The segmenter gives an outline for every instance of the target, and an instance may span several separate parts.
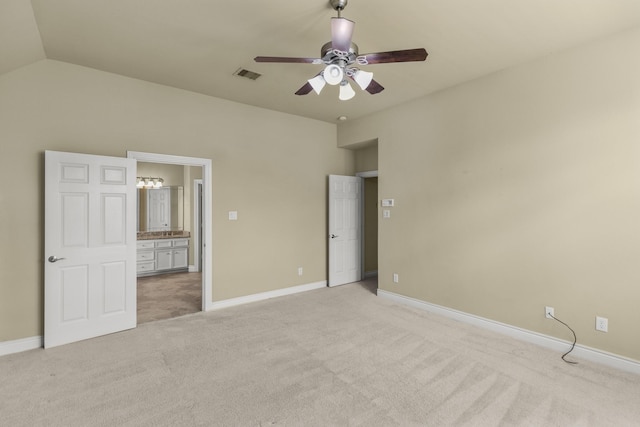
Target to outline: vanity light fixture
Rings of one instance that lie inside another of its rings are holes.
[[[137,177],[136,186],[139,188],[161,188],[163,185],[164,181],[162,178],[156,177]]]

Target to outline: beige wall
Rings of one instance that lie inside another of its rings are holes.
[[[0,179],[3,183],[0,198],[0,341],[13,340],[42,334],[43,298],[43,153],[45,149],[124,157],[127,150],[210,158],[213,170],[213,299],[218,300],[326,280],[326,175],[331,174],[354,174],[354,152],[336,148],[335,125],[239,104],[50,60],[44,60],[0,76]],[[228,210],[238,210],[239,221],[227,221]],[[299,277],[296,270],[304,266],[304,275]]]
[[[374,178],[368,178],[364,180],[364,269],[364,273],[378,271],[378,217],[379,213],[378,208],[378,177]],[[378,171],[378,146],[377,141],[367,141],[363,143],[355,144],[355,164],[356,172]]]
[[[355,164],[356,172],[363,172],[374,171],[378,170],[378,149],[377,142],[373,144],[369,145],[365,148],[360,148],[356,150],[355,155]]]
[[[374,177],[364,179],[364,273],[374,272],[378,270],[378,218],[379,214],[378,205],[378,177]]]
[[[339,125],[338,134],[340,147],[379,138],[380,197],[396,198],[391,217],[379,225],[379,285],[382,289],[567,340],[573,338],[565,327],[544,317],[544,306],[554,306],[556,315],[576,329],[579,343],[640,361],[640,341],[638,337],[640,289],[640,57],[632,53],[640,50],[640,30],[635,30],[563,52],[416,100],[373,116]],[[609,333],[598,332],[593,328],[596,314],[609,318]],[[399,273],[400,283],[392,283],[392,273]]]

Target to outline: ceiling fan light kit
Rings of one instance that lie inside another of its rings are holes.
[[[349,100],[355,96],[355,92],[349,83],[345,80],[340,84],[339,99],[343,101]]]
[[[322,75],[320,75],[320,74],[315,77],[307,81],[309,82],[316,94],[320,94],[321,91],[324,87],[326,83],[325,80]]]
[[[325,69],[322,74],[323,77],[327,84],[332,85],[336,85],[340,84],[343,80],[344,76],[344,71],[339,65],[335,64],[329,64]]]
[[[366,90],[367,88],[370,84],[373,79],[373,73],[361,70],[357,70],[353,75],[353,80],[359,85],[362,90]]]
[[[373,94],[379,93],[385,88],[373,79],[373,73],[361,70],[351,65],[365,66],[374,64],[398,62],[425,61],[427,53],[424,48],[374,53],[359,55],[357,45],[352,40],[355,22],[341,17],[341,11],[347,6],[347,0],[328,0],[331,7],[338,12],[338,16],[331,18],[331,41],[323,45],[321,49],[321,58],[302,58],[257,56],[254,60],[260,62],[324,64],[324,70],[314,77],[308,80],[306,84],[296,91],[295,95],[306,95],[313,90],[319,95],[325,84],[340,85],[339,100],[349,100],[355,96],[355,92],[348,82],[347,77],[355,81],[361,89]]]

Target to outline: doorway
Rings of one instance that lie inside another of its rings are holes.
[[[196,237],[200,228],[200,215],[193,215],[199,205],[198,194],[192,192],[191,182],[202,179],[202,167],[159,163],[137,162],[137,176],[141,178],[138,186],[137,271],[137,306],[138,324],[177,317],[201,311],[202,300],[200,266],[194,266],[195,257],[193,252],[199,252]],[[153,182],[161,182],[163,185],[154,185]]]
[[[362,215],[363,215],[362,225],[363,229],[363,265],[362,270],[364,279],[377,276],[378,272],[378,200],[378,176],[372,176],[364,178],[364,191]]]
[[[212,247],[212,240],[211,231],[212,227],[211,192],[211,180],[212,172],[210,159],[197,158],[153,153],[133,152],[127,152],[127,157],[135,159],[139,162],[178,165],[193,168],[201,168],[201,190],[199,194],[198,205],[200,223],[197,228],[198,240],[198,258],[200,262],[199,271],[195,272],[187,271],[163,275],[162,279],[155,279],[151,275],[149,279],[145,278],[142,282],[149,281],[152,285],[159,282],[166,287],[177,285],[188,286],[194,282],[199,285],[201,300],[200,310],[207,311],[211,305],[212,285],[212,258],[209,254],[208,248]],[[193,188],[192,181],[185,183],[185,187]],[[194,257],[191,246],[190,250],[190,260]],[[175,243],[176,238],[173,243],[164,243],[170,245]],[[161,292],[156,297],[161,298]],[[193,219],[193,214],[188,216]]]

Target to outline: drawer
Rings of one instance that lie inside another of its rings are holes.
[[[176,247],[184,246],[188,246],[189,242],[189,239],[174,239],[173,242],[173,246]]]
[[[137,265],[137,271],[138,273],[143,272],[152,271],[155,269],[155,265],[153,261],[150,261],[146,262],[138,262]]]
[[[137,248],[138,250],[143,249],[153,249],[155,246],[154,241],[137,241]]]
[[[155,252],[153,251],[139,251],[136,253],[136,257],[137,261],[144,261],[151,260],[151,261],[155,259]]]
[[[172,245],[172,240],[170,239],[166,240],[160,240],[156,241],[156,243],[155,247],[158,248],[162,248],[171,247]]]

